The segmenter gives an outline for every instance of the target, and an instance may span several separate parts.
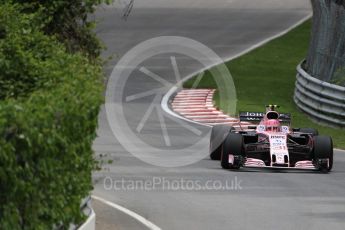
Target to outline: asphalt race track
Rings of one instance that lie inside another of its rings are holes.
[[[345,229],[345,161],[344,152],[335,151],[334,171],[330,175],[311,172],[253,170],[227,171],[221,169],[219,162],[210,160],[206,157],[201,161],[181,167],[159,167],[143,162],[124,149],[123,144],[137,144],[135,140],[129,139],[124,143],[120,144],[109,126],[104,108],[99,117],[100,125],[97,138],[94,143],[94,149],[105,163],[102,171],[95,172],[93,176],[94,184],[94,195],[123,206],[151,221],[162,229],[275,229]],[[96,19],[100,21],[96,31],[108,47],[103,56],[115,55],[105,69],[107,76],[111,75],[113,68],[125,53],[141,42],[159,36],[180,36],[193,39],[206,45],[224,59],[235,55],[268,38],[280,33],[307,16],[311,12],[308,0],[290,0],[286,1],[272,0],[251,1],[247,0],[144,0],[135,1],[127,20],[120,19],[123,13],[118,5],[104,7],[97,12]],[[201,138],[192,131],[199,130],[206,138],[209,128],[192,123],[182,124],[167,115],[160,107],[160,101],[155,101],[154,95],[128,100],[126,98],[161,87],[162,83],[135,68],[129,78],[121,84],[107,90],[116,93],[123,89],[124,99],[118,98],[113,102],[114,106],[122,105],[127,124],[113,124],[114,127],[124,125],[134,132],[140,130],[138,137],[149,145],[168,153],[178,150],[180,156],[207,151],[208,142],[201,143],[206,149],[188,148]],[[172,84],[176,82],[171,57],[175,57],[182,78],[202,68],[201,63],[179,54],[161,54],[152,57],[139,64]],[[98,229],[147,229],[138,222],[110,207],[96,202],[97,225]],[[161,118],[160,114],[164,114],[164,122],[169,141],[171,146],[167,146],[167,140],[160,122]],[[155,110],[142,124],[143,118],[153,102]],[[138,182],[135,187],[129,187],[133,181]],[[141,148],[142,154],[151,150]],[[144,188],[141,182],[147,182]]]

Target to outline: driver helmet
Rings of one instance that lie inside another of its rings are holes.
[[[266,131],[275,132],[280,132],[280,121],[277,119],[271,119],[273,120],[268,120],[265,122],[266,124],[265,123],[266,127]]]

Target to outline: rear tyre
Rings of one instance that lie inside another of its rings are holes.
[[[332,170],[333,164],[333,143],[331,137],[327,136],[316,136],[313,138],[314,142],[314,160],[319,167],[321,171],[328,172]],[[325,163],[324,159],[328,159],[328,164]]]
[[[224,142],[223,145],[221,156],[221,165],[223,169],[239,169],[241,165],[241,159],[243,156],[243,138],[241,134],[235,133],[229,133]],[[233,163],[229,163],[229,154],[233,155],[234,158]]]
[[[313,128],[300,128],[300,132],[305,133],[312,134],[314,136],[318,136],[319,134],[318,130]]]
[[[221,156],[222,146],[225,139],[228,134],[233,128],[229,126],[223,125],[217,125],[213,127],[212,128],[209,148],[210,158],[213,160],[220,160],[221,158]]]

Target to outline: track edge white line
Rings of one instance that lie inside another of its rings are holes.
[[[140,223],[147,227],[148,229],[153,230],[160,230],[162,229],[147,219],[132,211],[124,207],[114,203],[106,200],[100,197],[93,195],[91,197],[96,200],[113,208],[131,217],[136,220]]]
[[[345,150],[336,148],[334,148],[334,150],[345,153]]]

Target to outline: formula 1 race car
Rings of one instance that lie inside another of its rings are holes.
[[[246,130],[242,128],[239,130],[227,125],[217,125],[212,128],[210,143],[210,157],[214,160],[220,160],[222,168],[227,169],[238,169],[241,167],[257,167],[287,169],[311,169],[326,172],[331,171],[333,164],[333,145],[331,137],[318,135],[318,131],[312,128],[290,128],[291,118],[291,114],[280,114],[275,110],[279,107],[275,105],[266,106],[266,113],[256,112],[241,112],[239,117],[240,122],[251,122],[249,123],[259,122],[259,124],[254,126],[249,125]]]

